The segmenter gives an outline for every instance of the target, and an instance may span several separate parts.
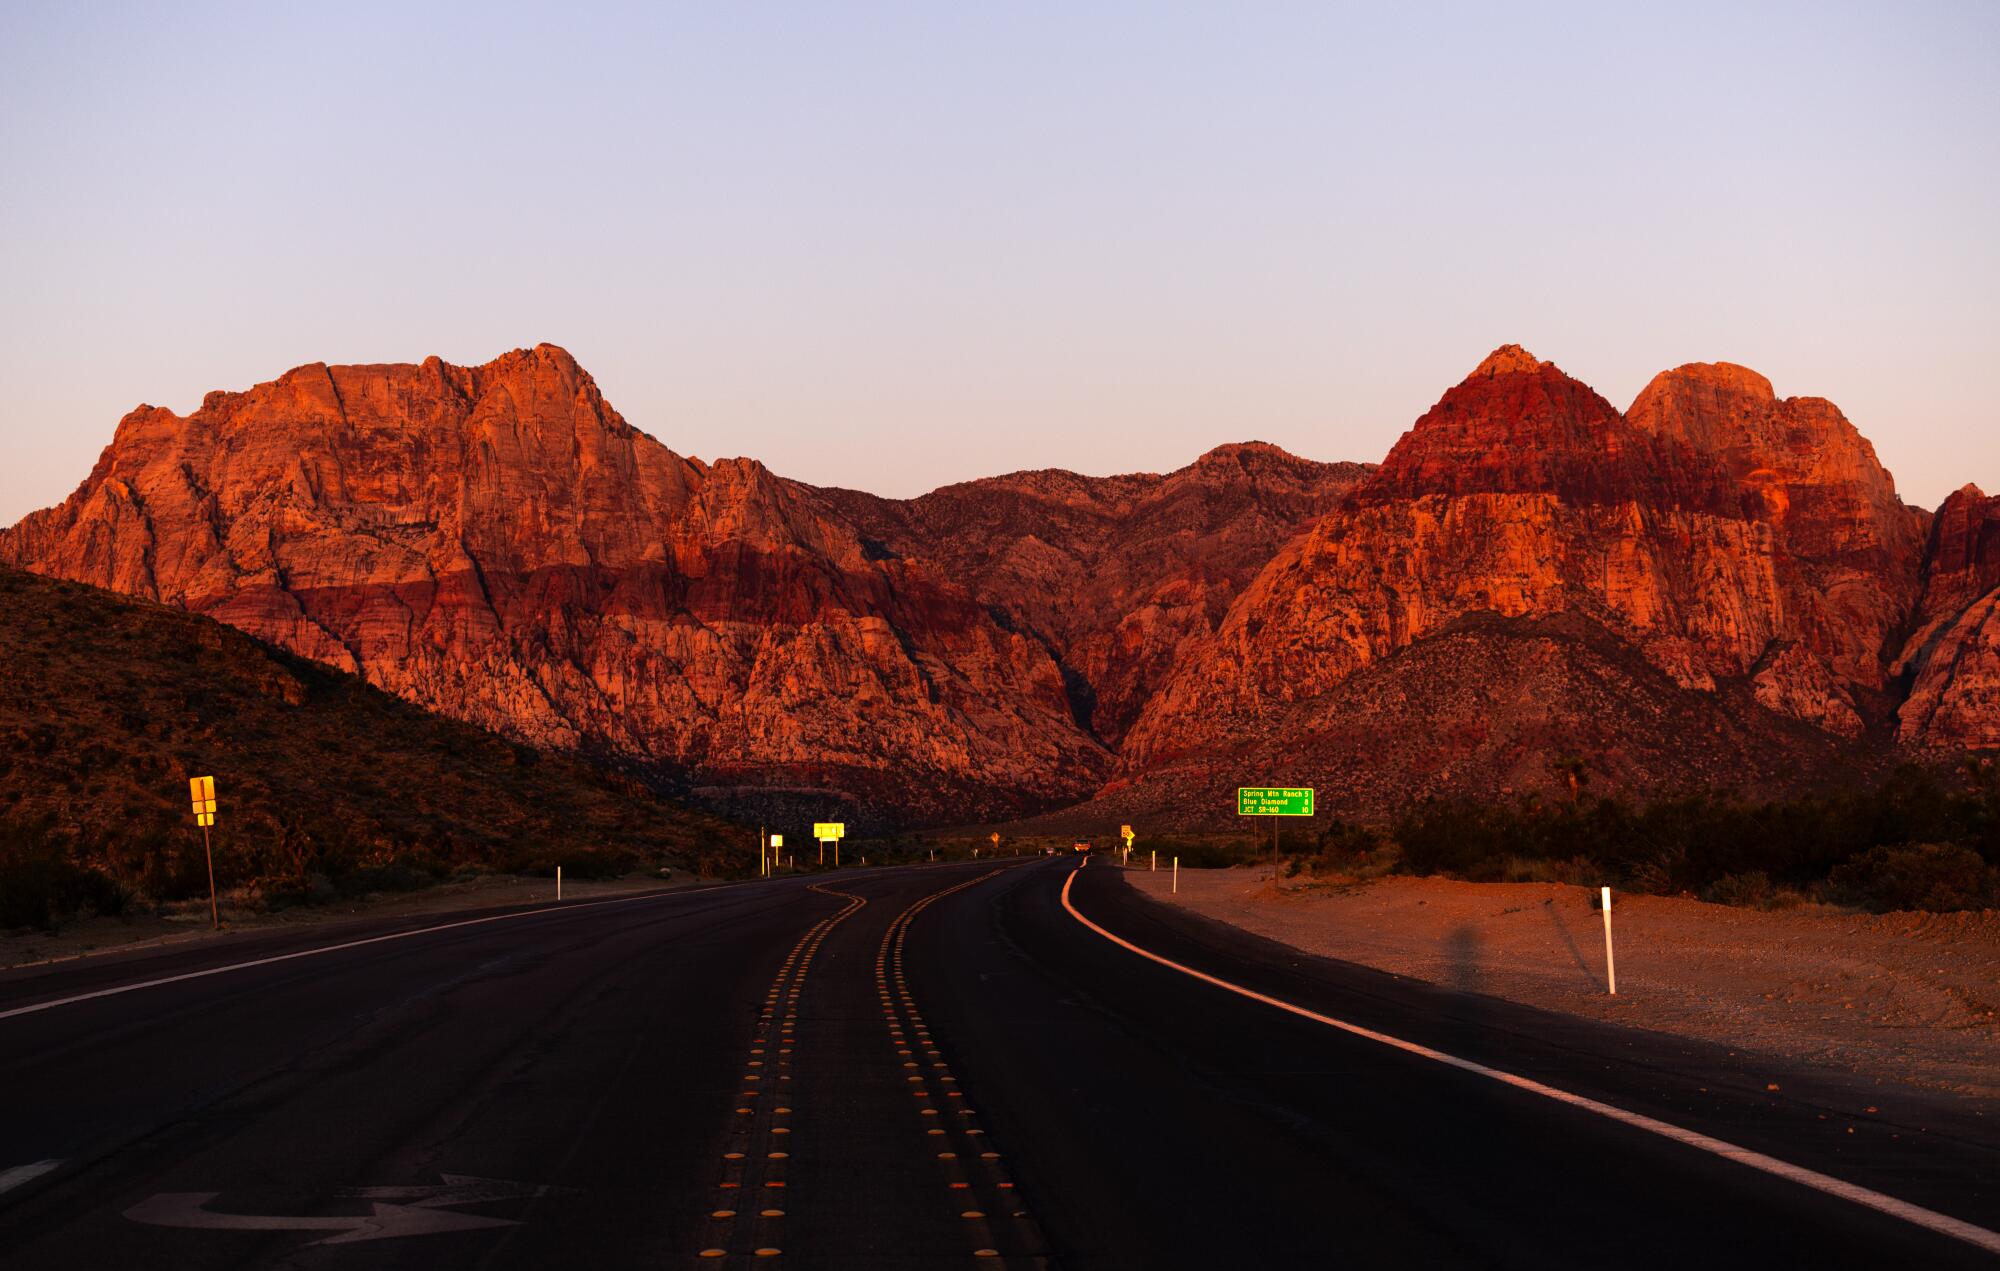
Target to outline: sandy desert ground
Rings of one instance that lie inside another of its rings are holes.
[[[1433,878],[1394,877],[1352,884],[1273,882],[1267,868],[1181,871],[1179,895],[1170,894],[1169,872],[1127,871],[1128,882],[1151,896],[1313,953],[1540,1007],[1696,1038],[1985,1100],[2000,1096],[2000,912],[1872,915],[1813,905],[1768,912],[1666,897],[1613,896],[1618,997],[1606,994],[1603,925],[1587,888],[1554,884],[1473,884]]]

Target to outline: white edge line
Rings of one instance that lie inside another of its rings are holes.
[[[88,992],[0,1011],[0,1019],[26,1015],[66,1005],[210,976],[443,931],[552,913],[566,913],[605,905],[638,903],[701,894],[716,888],[693,888],[551,906],[441,924],[213,967],[148,980],[116,985]]]
[[[549,906],[436,925],[199,970],[120,985],[0,1011],[0,1020],[34,1013],[66,1005],[214,975],[442,931],[557,912],[567,912],[613,904],[629,904],[703,894],[732,885],[713,885]],[[790,880],[743,880],[747,883]],[[887,869],[914,868],[907,866],[892,866]],[[937,864],[961,864],[965,862],[941,862]]]
[[[47,1159],[41,1161],[14,1167],[0,1172],[0,1193],[4,1193],[27,1183],[54,1170],[65,1162],[61,1159]]]
[[[1424,1046],[1292,1004],[1173,961],[1122,938],[1083,915],[1071,901],[1070,890],[1081,865],[1066,878],[1060,895],[1064,907],[1079,923],[1126,950],[1188,976],[1252,1000],[1335,1029],[1572,1106],[1874,1210],[1994,1253],[2000,1253],[2000,1233],[1713,1137]]]

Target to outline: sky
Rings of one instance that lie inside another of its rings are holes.
[[[1930,507],[1967,480],[2000,491],[2000,416],[1992,380],[2000,304],[2000,4],[1141,4],[129,5],[7,1],[0,31],[0,524],[67,496],[135,404],[191,411],[209,389],[243,389],[305,362],[480,361],[545,340],[569,348],[628,420],[685,455],[758,457],[785,476],[900,495],[1020,468],[1171,471],[1216,444],[1259,438],[1321,460],[1376,460],[1440,394],[1500,343],[1521,342],[1624,406],[1659,369],[1723,359],[1760,369],[1781,393],[1832,398],[1874,443],[1907,499]]]

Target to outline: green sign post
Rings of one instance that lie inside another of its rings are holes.
[[[1313,817],[1315,809],[1315,790],[1309,787],[1238,787],[1237,794],[1239,816],[1268,816],[1272,818],[1272,847],[1273,881],[1277,881],[1279,870],[1278,860],[1279,850],[1278,817],[1289,816]]]

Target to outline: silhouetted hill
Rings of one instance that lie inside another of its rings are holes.
[[[201,846],[185,799],[190,775],[215,775],[220,790],[215,859],[222,885],[254,884],[275,894],[343,884],[397,886],[460,870],[541,870],[563,862],[574,875],[618,871],[643,861],[714,868],[745,859],[749,838],[726,823],[660,797],[638,782],[429,713],[340,672],[271,647],[221,623],[169,607],[0,567],[0,865],[40,855],[103,867],[127,885],[159,899],[205,891]]]

